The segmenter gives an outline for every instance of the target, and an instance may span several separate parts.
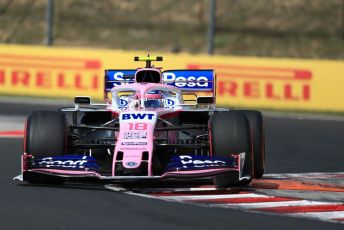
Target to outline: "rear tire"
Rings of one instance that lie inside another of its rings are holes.
[[[222,188],[226,188],[232,186],[242,186],[250,184],[253,177],[253,158],[252,151],[251,136],[249,126],[249,122],[247,118],[244,113],[239,112],[234,111],[225,112],[217,113],[212,116],[210,120],[210,127],[211,147],[212,155],[222,157],[228,157],[232,154],[237,154],[245,152],[245,158],[243,172],[243,176],[250,178],[238,182],[238,178],[232,173],[228,173],[220,175],[214,177],[214,182],[217,187]]]
[[[253,150],[254,162],[254,178],[261,178],[263,175],[265,171],[265,136],[264,129],[263,116],[261,112],[252,110],[244,110],[240,112],[243,112],[249,120],[252,137]]]

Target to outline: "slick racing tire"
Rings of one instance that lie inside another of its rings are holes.
[[[29,116],[27,120],[25,132],[24,149],[25,154],[31,154],[35,157],[47,157],[55,155],[62,155],[65,153],[66,145],[66,121],[65,116],[63,113],[55,111],[36,111]],[[65,180],[63,178],[59,177],[41,174],[32,175],[27,178],[28,183],[51,184],[63,184]]]
[[[210,139],[212,155],[222,157],[228,157],[232,154],[237,154],[245,152],[245,158],[243,172],[242,176],[248,178],[238,181],[237,175],[230,173],[222,174],[214,177],[214,182],[217,188],[225,188],[233,186],[244,186],[250,184],[253,177],[253,159],[251,139],[249,124],[248,120],[244,113],[235,111],[231,111],[227,112],[215,113],[210,120]]]
[[[252,138],[253,149],[254,167],[254,178],[260,178],[263,176],[265,169],[265,138],[264,127],[263,116],[261,112],[252,110],[242,110],[241,112],[245,114],[249,121]]]
[[[66,119],[64,114],[60,112],[56,111],[36,111],[31,114],[28,118],[26,126],[26,131],[24,149],[24,153],[31,154],[35,157],[47,157],[55,155],[62,155],[65,153],[66,145]]]

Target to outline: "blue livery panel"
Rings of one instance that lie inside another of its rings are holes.
[[[238,168],[237,161],[232,158],[214,157],[208,156],[186,155],[181,155],[179,156],[173,156],[168,164],[165,169],[165,173],[170,171],[201,170],[207,169],[226,168]]]
[[[162,73],[163,83],[169,85],[177,87],[185,91],[204,91],[213,92],[215,84],[215,75],[214,70],[167,70]],[[119,85],[131,83],[135,83],[135,76],[136,70],[131,69],[123,70],[105,70],[105,91],[110,92],[113,87]]]
[[[29,167],[30,168],[47,168],[51,169],[72,170],[92,170],[96,171],[99,168],[94,157],[78,155],[60,155],[62,156],[42,157],[38,158],[34,158]]]
[[[135,82],[134,75],[135,77],[136,70],[134,69],[130,69],[132,70],[126,69],[128,70],[105,70],[105,90],[106,92],[110,92],[113,87],[116,86],[124,84],[133,83]]]
[[[179,88],[183,90],[192,91],[213,91],[215,82],[214,71],[212,70],[167,70],[163,72],[163,80],[165,84],[171,85]]]

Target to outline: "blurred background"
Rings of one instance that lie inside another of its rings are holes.
[[[145,54],[161,54],[166,58],[161,65],[164,69],[214,69],[217,74],[217,105],[226,107],[230,106],[280,110],[344,113],[344,109],[342,84],[344,84],[344,0],[186,0],[108,0],[104,1],[84,0],[0,0],[0,95],[23,96],[32,96],[42,98],[71,98],[77,95],[88,95],[97,100],[103,100],[104,69],[113,68],[137,68],[138,64],[132,61],[133,56]]]
[[[213,48],[210,52],[215,54],[249,56],[288,57],[334,59],[344,59],[344,0],[246,0],[220,0],[216,1],[208,0],[109,0],[103,1],[79,0],[0,0],[0,43],[11,44],[30,44],[41,45],[47,42],[47,9],[51,1],[51,18],[52,36],[50,44],[60,47],[76,47],[163,51],[172,52],[189,52],[195,54],[209,52],[209,39],[213,39]],[[214,37],[209,36],[209,29],[214,31]],[[211,16],[213,12],[214,17],[212,22]]]

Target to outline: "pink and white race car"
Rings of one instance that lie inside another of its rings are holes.
[[[261,112],[250,110],[233,110],[215,107],[216,91],[216,79],[214,70],[162,70],[152,66],[151,61],[162,61],[162,57],[148,57],[135,57],[135,61],[145,61],[146,67],[136,69],[110,69],[105,71],[104,104],[92,104],[89,97],[76,97],[74,108],[63,108],[58,111],[35,111],[28,117],[25,128],[24,151],[22,158],[22,174],[15,179],[35,183],[62,183],[66,181],[84,181],[123,182],[132,183],[141,181],[155,182],[164,180],[212,178],[217,187],[228,187],[249,184],[253,178],[262,177],[265,169],[265,152],[263,118]]]

